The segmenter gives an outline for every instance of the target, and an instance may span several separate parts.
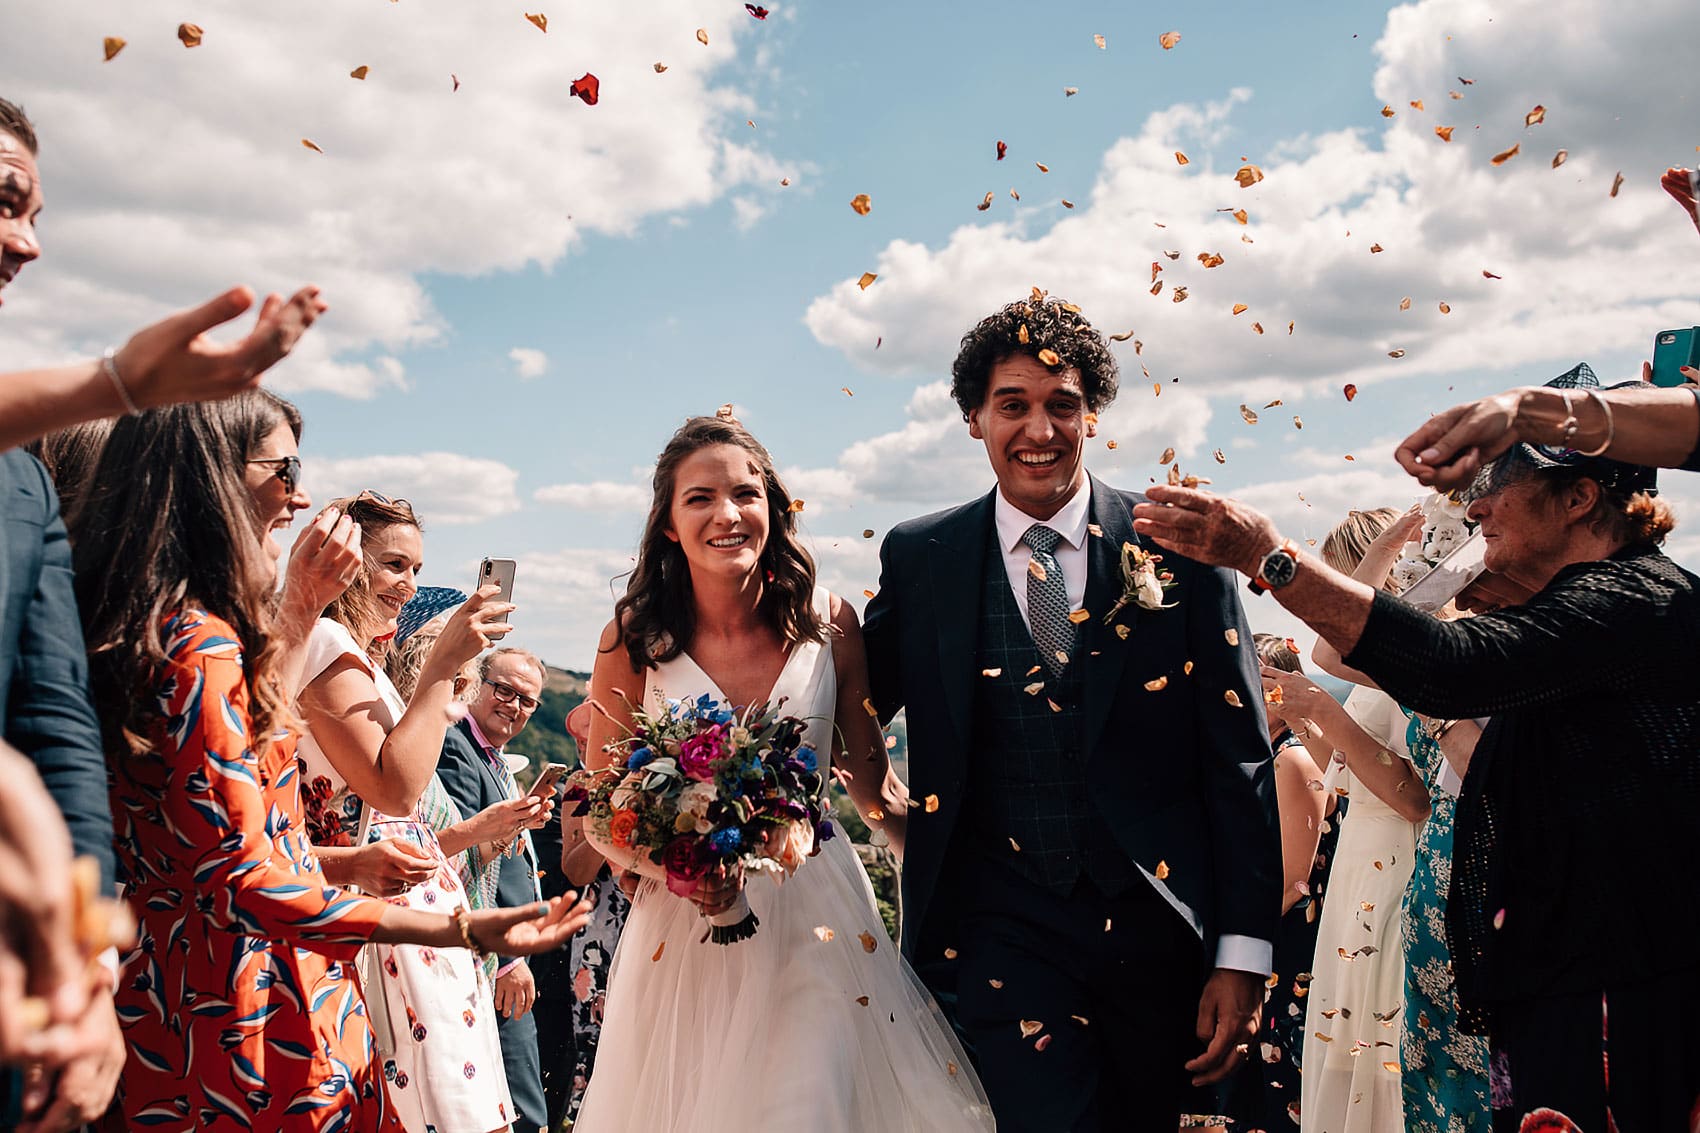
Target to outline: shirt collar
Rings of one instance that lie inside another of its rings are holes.
[[[1039,520],[1023,512],[1007,500],[1000,488],[995,494],[994,515],[1000,544],[1006,552],[1011,552],[1022,543],[1022,537],[1034,523],[1040,522],[1058,532],[1063,542],[1075,550],[1083,547],[1087,532],[1091,498],[1090,478],[1084,478],[1081,485],[1066,503],[1049,520]]]
[[[482,732],[475,718],[469,713],[464,717],[474,740],[488,756],[497,756],[501,754],[500,749],[490,743]]]

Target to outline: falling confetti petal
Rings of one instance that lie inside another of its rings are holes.
[[[1425,109],[1423,100],[1419,99],[1410,102],[1409,105],[1414,109],[1421,111]]]
[[[1258,423],[1259,419],[1257,413],[1246,405],[1242,403],[1239,407],[1239,412],[1246,423],[1254,425]]]
[[[1238,223],[1243,226],[1248,224],[1249,217],[1246,209],[1237,209],[1231,214]]]
[[[1160,880],[1166,880],[1170,875],[1171,871],[1165,861],[1159,861],[1153,871],[1154,875]]]
[[[1159,464],[1166,465],[1170,463],[1174,458],[1176,450],[1172,447],[1166,447],[1163,451],[1159,459]]]
[[[1544,119],[1546,111],[1544,105],[1537,105],[1525,116],[1525,124],[1526,128],[1542,123]]]
[[[657,62],[652,65],[655,73],[659,74],[664,73],[668,70],[668,66],[665,63]]]
[[[1251,328],[1256,333],[1260,335],[1265,333],[1263,326],[1260,322],[1254,322],[1251,324]]]
[[[546,15],[541,13],[527,13],[524,17],[541,31],[546,33],[548,21]]]
[[[105,61],[111,61],[126,45],[127,41],[120,37],[104,37],[103,42],[103,48]]]
[[[569,96],[581,99],[587,106],[595,106],[599,100],[599,80],[595,74],[587,73],[571,83],[569,89]]]
[[[1224,693],[1224,699],[1226,703],[1233,707],[1242,707],[1242,703],[1235,690],[1231,689],[1227,689]]]
[[[923,809],[925,813],[935,813],[939,808],[939,800],[937,794],[928,794],[923,801]]]
[[[1068,209],[1072,209],[1076,206],[1071,201],[1065,198],[1060,200],[1061,205]]]
[[[707,46],[709,42],[708,31],[704,28],[700,28],[696,30],[695,37],[702,45]]]
[[[180,24],[177,30],[177,36],[186,48],[193,48],[201,45],[203,36],[203,30],[199,25],[185,22]]]
[[[1150,681],[1144,682],[1144,689],[1155,692],[1160,691],[1167,687],[1168,682],[1168,678],[1165,674]]]
[[[858,215],[867,216],[871,211],[871,199],[869,194],[861,193],[852,198],[850,206]]]
[[[1211,269],[1221,265],[1225,260],[1219,253],[1201,253],[1196,257],[1205,269]]]
[[[877,274],[869,272],[864,272],[861,276],[858,282],[858,286],[864,291],[875,282],[878,278]]]
[[[1500,280],[1504,277],[1483,268],[1482,274],[1484,278],[1489,279]]]
[[[758,20],[766,20],[769,14],[769,10],[765,7],[758,6],[746,3],[745,5],[746,9],[752,17]]]
[[[1399,348],[1388,352],[1388,357],[1391,358],[1396,359],[1404,357],[1406,353],[1405,349]]]
[[[1436,126],[1434,129],[1435,134],[1444,142],[1450,142],[1455,128],[1451,126]]]
[[[350,72],[350,77],[354,79],[364,81],[367,77],[369,73],[369,66],[362,65],[357,67]]]
[[[1165,50],[1171,50],[1179,43],[1182,37],[1180,32],[1176,31],[1169,31],[1161,35],[1159,39],[1161,47]]]
[[[1382,117],[1387,118],[1394,118],[1397,112],[1389,105],[1384,105],[1380,112]]]
[[[306,148],[314,152],[322,154],[324,153],[321,147],[309,139],[303,138],[300,143]]]
[[[801,513],[805,508],[805,502],[801,499],[793,499],[790,504],[788,510],[792,513]]]
[[[877,938],[870,932],[864,931],[859,934],[859,938],[863,948],[864,952],[871,954],[875,952],[878,946]]]
[[[1225,464],[1226,460],[1225,455],[1222,449],[1218,448],[1213,453],[1214,458],[1218,464]]]
[[[831,928],[824,925],[814,927],[813,932],[817,939],[823,943],[832,941],[836,935],[835,931]]]
[[[1264,179],[1264,174],[1258,166],[1251,164],[1246,164],[1236,172],[1235,179],[1242,188],[1248,188]]]
[[[657,947],[652,956],[652,962],[658,962],[662,957],[666,942],[662,941]]]
[[[1061,365],[1061,358],[1055,351],[1048,348],[1044,348],[1039,351],[1037,355],[1038,360],[1047,367],[1055,368]]]
[[[1034,1048],[1036,1052],[1042,1052],[1048,1048],[1052,1041],[1052,1036],[1049,1034],[1043,1034],[1035,1041]]]
[[[996,160],[1001,161],[1005,159],[1007,152],[1007,144],[1002,140],[998,140],[996,144]]]
[[[1399,310],[1404,311],[1411,309],[1412,301],[1410,297],[1403,297],[1399,304]]]
[[[1343,389],[1344,396],[1348,402],[1354,401],[1359,388],[1354,384],[1346,384]]]
[[[1610,197],[1615,198],[1624,182],[1624,175],[1619,171],[1615,176],[1609,194]]]
[[[1378,242],[1371,245],[1369,250],[1371,254],[1378,254],[1384,251],[1384,248]]]
[[[1224,637],[1228,645],[1237,647],[1239,644],[1239,636],[1236,628],[1230,627],[1224,630]]]
[[[1023,1038],[1030,1038],[1039,1033],[1043,1028],[1042,1022],[1024,1019],[1019,1021],[1019,1027]]]
[[[1568,159],[1568,151],[1565,149],[1559,149],[1556,153],[1552,160],[1551,167],[1556,169],[1562,165]]]
[[[1520,152],[1520,142],[1507,149],[1497,154],[1491,159],[1491,164],[1496,167],[1504,164]]]
[[[451,78],[453,85],[451,93],[457,92],[461,84],[457,74],[451,73]]]
[[[1100,49],[1105,49],[1107,45],[1106,38],[1103,34],[1094,34],[1093,38],[1094,44]]]
[[[1439,313],[1446,314],[1450,313],[1451,309],[1450,305],[1444,301],[1441,301],[1438,305]]]
[[[1049,171],[1049,167],[1043,163],[1035,162],[1035,165],[1039,172],[1048,174]]]
[[[1064,89],[1065,97],[1072,97],[1078,93],[1078,88],[1074,87],[1065,87]]]
[[[1237,303],[1233,305],[1232,312],[1233,316],[1237,316],[1249,309],[1247,305],[1242,303]]]
[[[978,211],[988,211],[994,198],[994,192],[988,191],[980,203],[976,206]]]
[[[1132,338],[1135,332],[1131,330],[1130,331],[1111,335],[1109,340],[1117,342],[1125,342]]]

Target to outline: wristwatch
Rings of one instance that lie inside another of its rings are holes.
[[[1289,584],[1295,577],[1299,559],[1300,549],[1294,541],[1288,539],[1264,556],[1258,571],[1248,584],[1253,593],[1261,594],[1267,591],[1279,589]]]

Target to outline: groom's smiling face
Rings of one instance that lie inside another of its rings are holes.
[[[1030,355],[1016,354],[995,363],[990,373],[985,401],[968,415],[971,436],[984,442],[1003,495],[1022,512],[1039,520],[1050,519],[1084,481],[1083,457],[1085,441],[1095,435],[1095,425],[1089,420],[1079,372],[1071,367],[1054,370]]]

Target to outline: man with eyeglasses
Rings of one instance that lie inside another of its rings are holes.
[[[521,795],[502,748],[524,729],[539,703],[545,677],[542,661],[525,650],[509,647],[485,654],[476,664],[479,683],[465,717],[447,731],[438,767],[438,778],[463,814],[470,816],[495,803]],[[535,1018],[530,1014],[536,998],[536,983],[525,960],[518,958],[499,957],[494,996],[509,1092],[519,1116],[514,1127],[531,1133],[547,1123]],[[553,796],[528,821],[516,827],[500,863],[495,904],[511,907],[541,901],[536,855],[528,831],[546,825],[553,813]]]

